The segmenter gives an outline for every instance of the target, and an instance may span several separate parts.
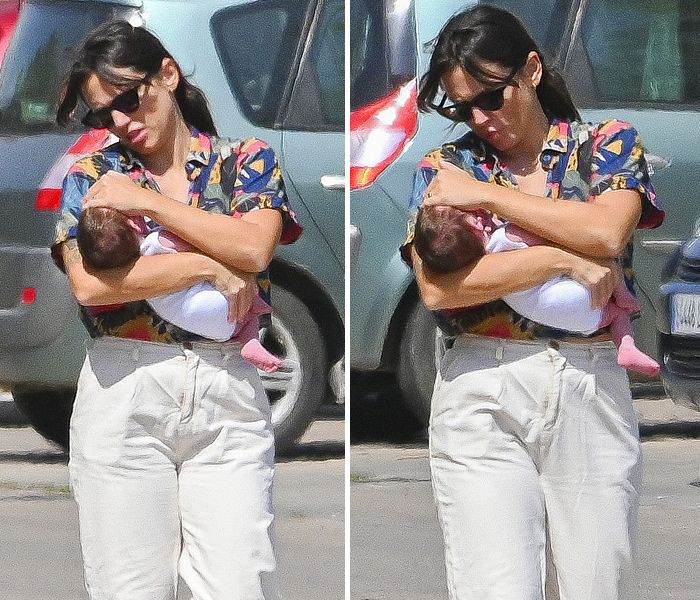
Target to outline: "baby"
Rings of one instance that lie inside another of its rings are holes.
[[[147,299],[148,303],[160,317],[181,328],[206,338],[222,342],[227,341],[235,335],[242,343],[241,356],[258,368],[267,372],[275,372],[281,365],[281,360],[270,353],[263,347],[258,338],[258,315],[270,313],[271,307],[257,295],[250,311],[242,323],[228,322],[229,303],[225,296],[208,283],[201,283],[184,290]],[[149,232],[143,217],[130,217],[112,208],[88,208],[82,212],[78,224],[77,239],[81,255],[87,264],[95,268],[112,268],[124,266],[142,256],[185,251],[196,251],[196,249],[180,238],[162,228]]]
[[[641,310],[641,305],[628,289],[621,277],[608,304],[602,309],[591,309],[589,292],[583,285],[569,278],[556,277],[538,286],[505,296],[503,300],[521,316],[550,327],[589,335],[609,324],[612,338],[618,349],[618,365],[649,376],[658,375],[660,367],[653,359],[639,350],[634,341],[630,314]],[[451,272],[467,266],[485,254],[523,248],[548,242],[510,223],[497,223],[487,211],[465,211],[449,206],[421,207],[418,213],[414,237],[414,247],[428,269],[437,273]]]

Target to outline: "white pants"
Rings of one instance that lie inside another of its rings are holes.
[[[241,358],[238,344],[215,345],[193,344],[189,350],[180,345],[100,338],[91,342],[79,380],[70,433],[70,482],[79,510],[80,533],[87,590],[92,600],[175,600],[178,570],[197,600],[269,600],[278,598],[272,578],[275,566],[271,541],[271,493],[274,453],[269,404],[254,366]]]
[[[430,420],[430,456],[433,488],[444,538],[449,595],[452,600],[542,600],[545,596],[545,577],[548,581],[547,599],[576,600],[625,600],[634,598],[634,588],[641,449],[626,373],[616,365],[616,350],[611,343],[586,345],[559,343],[558,350],[542,342],[520,342],[462,335],[443,358],[435,385]],[[548,549],[557,572],[546,568]]]

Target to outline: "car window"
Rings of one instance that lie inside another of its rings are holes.
[[[344,0],[328,0],[322,3],[316,26],[312,30],[312,38],[307,52],[303,58],[290,100],[290,106],[284,120],[284,129],[324,131],[343,131],[344,124]]]
[[[288,0],[274,0],[266,2],[259,2],[222,9],[212,17],[211,25],[217,50],[230,87],[244,114],[253,123],[259,126],[271,128],[279,126],[277,120],[301,36],[308,1]]]
[[[320,87],[320,102],[324,124],[339,130],[344,128],[344,29],[345,25],[343,0],[333,0],[326,3],[322,12],[320,22],[316,31],[311,51],[310,61]]]
[[[417,63],[417,48],[415,14],[413,3],[400,0],[352,0],[350,7],[350,80],[351,110],[356,110],[386,96],[403,84],[416,77]]]
[[[494,4],[518,16],[543,53],[550,61],[556,59],[571,5],[571,0],[488,0],[485,4]]]
[[[700,2],[683,0],[590,0],[582,25],[582,42],[591,71],[593,89],[588,96],[600,102],[618,102],[652,104],[700,104]]]
[[[71,62],[71,51],[96,25],[113,18],[128,18],[135,12],[124,7],[94,2],[81,2],[78,10],[76,3],[56,0],[44,2],[26,2],[22,14],[0,72],[0,135],[13,135],[36,134],[56,130],[55,118],[60,88]],[[76,124],[76,129],[82,128]]]

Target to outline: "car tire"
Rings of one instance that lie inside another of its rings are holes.
[[[55,442],[67,450],[69,438],[69,423],[75,394],[75,390],[48,390],[13,390],[12,395],[15,403],[35,430],[50,441]]]
[[[307,306],[294,294],[278,284],[273,288],[272,295],[273,308],[271,326],[264,331],[262,340],[265,347],[284,361],[280,371],[271,374],[260,372],[261,378],[271,403],[276,452],[282,454],[289,451],[313,420],[328,389],[327,377],[328,367],[326,345],[321,329]]]
[[[438,330],[432,315],[419,300],[416,300],[407,315],[400,342],[397,375],[400,390],[405,404],[423,425],[427,425],[430,413],[430,405],[437,369],[436,341],[438,336]]]
[[[261,378],[271,403],[276,450],[280,455],[290,450],[312,421],[325,395],[327,387],[326,377],[327,369],[326,346],[320,329],[307,306],[292,293],[277,285],[273,290],[274,306],[271,326],[264,331],[263,344],[272,352],[283,360],[283,366],[278,372],[270,374],[260,371]],[[12,392],[15,402],[32,426],[45,437],[67,449],[69,438],[69,422],[76,390],[24,390]]]

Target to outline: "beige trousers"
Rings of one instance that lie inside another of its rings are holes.
[[[641,452],[626,372],[616,365],[616,350],[611,343],[585,345],[558,343],[551,347],[545,342],[520,342],[462,335],[443,358],[434,389],[430,425],[430,456],[433,488],[444,538],[449,595],[452,600],[543,600],[547,581],[547,599],[578,600],[625,600],[634,598],[634,583]],[[546,568],[549,549],[555,570]]]
[[[241,358],[239,344],[183,346],[105,338],[92,341],[80,376],[70,431],[70,482],[79,510],[80,537],[85,569],[86,588],[92,600],[175,600],[178,572],[189,586],[195,600],[269,600],[278,598],[271,577],[275,567],[270,530],[272,524],[271,495],[274,459],[273,439],[268,401],[255,368]]]

